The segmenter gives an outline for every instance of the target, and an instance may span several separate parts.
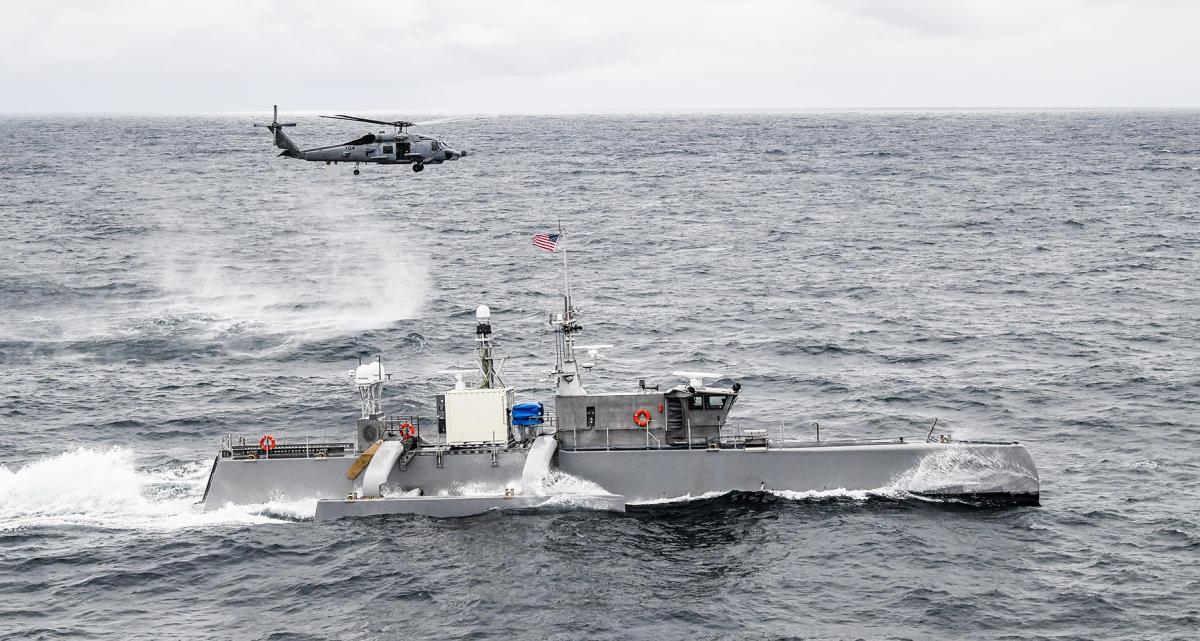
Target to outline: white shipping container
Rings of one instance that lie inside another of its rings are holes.
[[[446,438],[448,444],[481,443],[504,443],[508,441],[509,425],[509,415],[515,394],[511,387],[497,389],[476,389],[450,390],[445,392]]]

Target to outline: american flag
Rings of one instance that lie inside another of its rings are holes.
[[[532,243],[536,246],[547,251],[555,252],[558,239],[560,238],[560,234],[549,234],[541,233],[533,236]]]

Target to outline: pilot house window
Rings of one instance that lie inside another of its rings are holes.
[[[723,409],[726,401],[726,397],[722,395],[715,395],[706,397],[706,403],[707,409],[718,410]]]
[[[700,410],[704,409],[704,400],[703,396],[692,396],[690,402],[690,408],[694,410]]]

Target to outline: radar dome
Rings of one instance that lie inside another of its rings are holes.
[[[373,384],[381,382],[385,380],[385,372],[382,363],[378,361],[374,361],[360,366],[355,370],[355,383],[360,386]]]

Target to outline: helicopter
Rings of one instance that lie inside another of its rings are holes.
[[[393,164],[410,164],[413,172],[422,172],[427,164],[441,164],[446,161],[453,161],[466,156],[466,152],[453,149],[438,139],[425,135],[409,133],[407,129],[419,124],[403,120],[383,121],[341,114],[320,117],[389,126],[395,128],[393,133],[369,133],[359,138],[344,143],[301,150],[282,130],[286,127],[294,127],[297,123],[278,123],[278,105],[274,105],[273,121],[267,125],[255,124],[254,127],[264,127],[273,133],[275,146],[283,150],[278,156],[311,161],[324,161],[327,165],[353,161],[355,167],[353,175],[360,175],[359,164],[364,163]]]

